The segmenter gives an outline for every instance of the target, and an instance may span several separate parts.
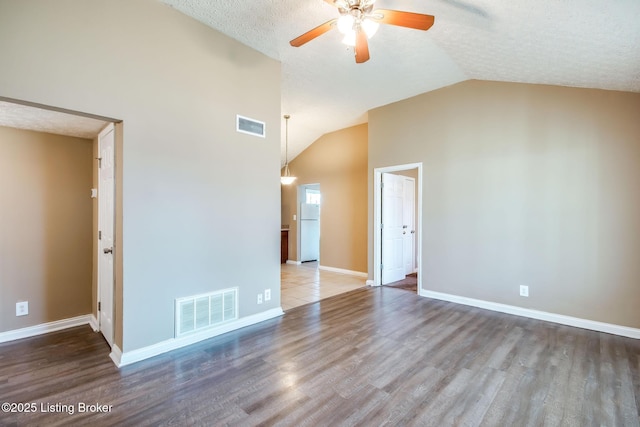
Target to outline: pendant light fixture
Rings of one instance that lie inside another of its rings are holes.
[[[296,177],[290,175],[288,161],[288,121],[291,115],[284,115],[285,123],[285,166],[284,173],[281,177],[281,185],[289,185],[293,183],[296,179]]]

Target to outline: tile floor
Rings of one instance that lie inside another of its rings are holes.
[[[316,261],[299,265],[285,264],[281,264],[281,305],[283,310],[287,310],[299,306],[315,302],[325,298],[347,292],[365,286],[366,278],[323,270],[319,270]]]

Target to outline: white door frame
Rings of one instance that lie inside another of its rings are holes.
[[[101,301],[103,286],[107,292],[111,289],[111,307],[112,311],[111,316],[112,321],[111,336],[105,338],[110,346],[115,345],[115,290],[116,264],[115,260],[116,230],[115,224],[116,222],[115,207],[116,197],[115,199],[116,179],[117,178],[116,171],[116,157],[117,144],[116,127],[114,123],[109,123],[99,134],[97,141],[98,147],[98,158],[101,158],[101,148],[100,141],[103,135],[113,131],[114,142],[113,146],[114,182],[114,191],[112,208],[113,228],[113,250],[112,254],[113,260],[113,281],[110,285],[102,283],[101,274],[101,263],[100,259],[103,254],[103,248],[99,239],[97,245],[97,257],[96,269],[97,273],[96,306],[98,308]],[[103,215],[100,199],[98,199],[98,229],[95,234],[99,233],[102,227]],[[101,320],[101,309],[97,313],[98,330],[104,335]],[[98,167],[98,180],[97,184],[98,190],[98,198],[102,197],[101,190],[100,170]]]
[[[422,186],[423,166],[422,162],[416,163],[376,168],[374,168],[374,174],[373,197],[374,201],[373,224],[373,286],[381,286],[381,273],[380,269],[381,261],[381,235],[380,231],[381,227],[382,211],[381,182],[383,173],[394,172],[413,169],[418,169],[417,190],[417,198],[418,214],[416,226],[417,250],[417,265],[418,295],[421,295],[422,261]]]

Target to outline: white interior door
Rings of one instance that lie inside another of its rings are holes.
[[[405,278],[405,270],[403,252],[404,241],[403,237],[404,177],[386,173],[382,173],[382,210],[381,214],[382,222],[381,236],[382,256],[382,284],[388,284]]]
[[[114,327],[113,323],[114,263],[113,245],[114,241],[114,204],[115,164],[114,148],[115,144],[114,125],[110,124],[100,133],[98,141],[99,161],[98,202],[98,228],[99,232],[98,249],[98,305],[99,327],[107,342],[112,346]]]
[[[415,186],[415,182],[414,178],[408,177],[404,177],[403,192],[404,196],[403,197],[404,202],[403,211],[403,254],[405,270],[404,268],[405,275],[415,272]]]

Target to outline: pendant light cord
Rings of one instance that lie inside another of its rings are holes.
[[[282,175],[280,179],[282,185],[291,185],[296,179],[295,175],[291,177],[288,164],[288,121],[291,115],[284,115],[285,121],[285,162],[284,175]]]
[[[288,121],[290,117],[290,115],[284,115],[285,121],[285,172],[285,176],[289,176],[288,163]]]

